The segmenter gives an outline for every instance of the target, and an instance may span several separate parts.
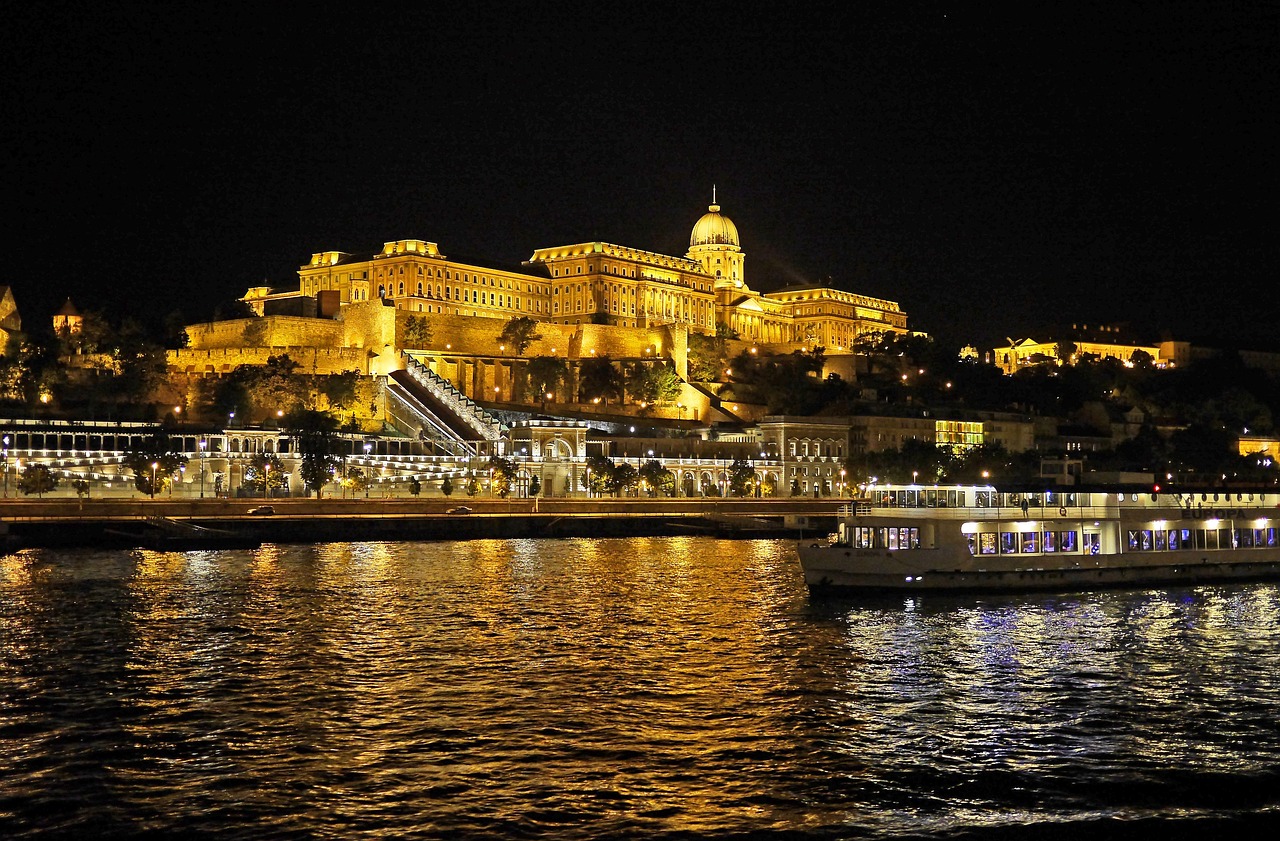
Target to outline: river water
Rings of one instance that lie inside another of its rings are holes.
[[[1248,837],[1280,818],[1280,587],[1264,584],[1070,595],[810,600],[789,542],[664,538],[267,546],[255,551],[167,553],[27,550],[0,559],[0,837],[391,838],[788,838],[1025,837],[1126,836],[1143,829],[1174,837]]]

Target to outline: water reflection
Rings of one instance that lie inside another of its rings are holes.
[[[1086,821],[1105,814],[1201,815],[1229,807],[1236,790],[1256,791],[1280,766],[1272,713],[1280,700],[1280,596],[1273,585],[995,599],[811,600],[803,589],[790,545],[784,542],[653,539],[283,546],[219,553],[29,553],[0,560],[0,809],[30,824],[46,814],[69,814],[83,832],[112,817],[147,815],[145,828],[174,834],[211,820],[217,828],[254,827],[255,836],[359,834],[633,836],[658,832],[714,835],[763,830],[908,836],[1019,821]],[[1275,807],[1275,793],[1251,800],[1248,809]]]

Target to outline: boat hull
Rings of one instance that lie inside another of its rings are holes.
[[[1134,553],[1118,556],[1064,556],[1036,559],[1043,562],[1034,567],[1009,565],[977,568],[972,559],[926,550],[903,552],[820,544],[800,544],[797,549],[807,586],[815,593],[951,592],[1060,591],[1255,580],[1280,579],[1280,553],[1255,550],[1238,552]]]

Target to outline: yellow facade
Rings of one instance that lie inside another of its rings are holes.
[[[680,258],[600,241],[536,249],[520,271],[451,260],[431,241],[410,239],[387,242],[379,253],[364,258],[340,251],[317,252],[300,270],[298,292],[276,292],[264,287],[251,288],[243,299],[261,316],[270,302],[299,297],[319,300],[319,314],[328,315],[326,300],[341,306],[381,301],[408,312],[504,319],[523,316],[542,322],[564,324],[603,324],[634,328],[678,326],[709,335],[724,327],[753,342],[846,349],[861,335],[876,332],[907,332],[906,317],[896,303],[812,284],[771,293],[754,292],[745,281],[745,258],[734,223],[713,203],[693,227],[688,254]]]

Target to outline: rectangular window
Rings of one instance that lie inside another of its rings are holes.
[[[985,555],[992,555],[997,554],[997,535],[993,532],[988,532],[979,534],[979,553]]]
[[[1152,539],[1153,535],[1151,530],[1142,530],[1140,533],[1140,548],[1144,551],[1151,551],[1153,544]]]
[[[1016,532],[1001,532],[1001,554],[1016,554],[1019,546],[1018,535]]]
[[[1166,540],[1167,532],[1163,530],[1156,530],[1154,533],[1154,547],[1156,551],[1162,551],[1166,550],[1167,544]]]
[[[1021,534],[1022,553],[1035,553],[1039,552],[1038,537],[1039,532],[1029,532]]]
[[[1085,533],[1083,536],[1083,550],[1086,554],[1093,555],[1098,555],[1100,551],[1100,535],[1097,533]]]
[[[1056,533],[1052,531],[1045,531],[1042,536],[1043,544],[1043,552],[1048,553],[1053,553],[1057,551],[1057,544]]]

